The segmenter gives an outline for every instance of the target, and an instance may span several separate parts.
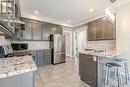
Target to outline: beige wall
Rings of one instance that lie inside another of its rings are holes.
[[[124,5],[119,8],[118,8],[117,12],[116,16],[117,14],[117,21],[116,19],[117,25],[117,32],[115,33],[117,33],[116,37],[117,39],[116,44],[118,52],[119,51],[125,52],[123,57],[129,60],[129,71],[130,69],[130,2]]]

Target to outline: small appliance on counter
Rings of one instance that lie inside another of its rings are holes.
[[[50,47],[52,54],[52,64],[53,64],[56,65],[54,64],[64,63],[66,60],[65,45],[65,36],[58,34],[53,34],[55,35],[50,35]]]
[[[26,51],[27,47],[27,44],[24,44],[20,45],[22,44],[18,44],[14,45],[16,44],[12,44],[10,45],[6,45],[0,46],[0,58],[5,58],[12,57],[16,57],[28,55],[31,55],[30,51]],[[12,46],[11,47],[11,45],[12,45]]]
[[[4,46],[0,46],[0,58],[2,58],[8,56],[12,56],[13,55],[13,51],[11,45],[2,45]]]

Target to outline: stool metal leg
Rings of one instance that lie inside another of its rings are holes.
[[[105,77],[104,87],[106,87],[107,84],[108,86],[109,80],[108,82],[109,78],[109,74],[110,70],[108,66],[106,66]]]
[[[105,87],[106,87],[107,80],[108,68],[106,65],[105,75],[104,86]]]
[[[128,72],[128,67],[127,63],[124,64],[125,66],[124,65],[125,69],[125,74],[126,84],[128,84],[129,73]]]
[[[121,85],[121,81],[119,69],[117,67],[117,75],[118,87],[122,86]]]
[[[110,71],[110,67],[108,67],[108,71],[107,78],[107,85],[109,85],[109,81]]]

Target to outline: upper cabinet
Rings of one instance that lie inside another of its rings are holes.
[[[99,19],[98,19],[88,23],[88,39],[89,41],[102,40],[115,40],[116,38],[116,24],[111,22],[107,19],[104,17]]]
[[[21,20],[25,22],[25,28],[21,30],[18,31],[22,31],[19,36],[20,36],[20,40],[33,40],[44,41],[48,41],[49,39],[50,34],[62,34],[63,29],[61,29],[63,28],[59,25],[48,23],[42,22],[30,19],[25,18],[21,18],[23,19]]]
[[[24,19],[23,20],[25,23],[25,27],[26,28],[22,29],[21,35],[22,33],[22,38],[21,39],[27,40],[31,40],[32,38],[32,31],[33,27],[32,29],[33,25],[32,27],[32,22],[28,20]]]
[[[42,32],[43,34],[42,29],[42,23],[34,21],[34,23],[33,21],[31,25],[32,35],[32,40],[42,40]]]
[[[5,32],[7,36],[8,34],[9,38],[13,39],[14,37],[15,39],[19,37],[20,34],[18,33],[20,32],[19,29],[20,26],[18,25],[23,24],[25,23],[20,20],[21,14],[20,9],[19,0],[0,0],[0,7],[1,5],[0,12],[0,25],[1,29],[0,30],[4,32],[4,34]],[[17,33],[17,37],[15,37],[16,35]]]

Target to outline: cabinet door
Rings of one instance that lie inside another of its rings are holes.
[[[49,39],[51,27],[49,25],[45,24],[43,24],[42,27],[42,40],[48,41]]]
[[[106,20],[107,19],[103,18],[101,20],[101,25],[102,35],[102,39],[105,40],[106,39],[105,34],[106,36],[106,30],[105,32],[106,28]]]
[[[96,39],[99,40],[103,39],[103,32],[101,26],[102,26],[101,23],[101,19],[99,19],[95,21],[96,27]]]
[[[44,61],[45,59],[44,64],[46,65],[51,64],[51,50],[44,50]]]
[[[94,40],[96,39],[96,23],[94,22],[89,22],[88,25],[88,40],[91,40],[89,41]]]
[[[114,30],[113,26],[113,23],[112,23],[108,20],[106,18],[106,24],[105,35],[105,39],[111,40],[112,38],[113,40],[113,33],[114,35],[113,28]]]
[[[37,61],[38,63],[37,64],[38,66],[43,65],[44,65],[44,54],[42,50],[38,50],[38,56]]]
[[[38,22],[32,22],[32,31],[33,29],[32,36],[33,40],[42,40],[41,37],[42,31],[41,33],[42,24]]]
[[[81,80],[90,85],[92,86],[90,87],[97,87],[97,75],[98,73],[97,68],[98,66],[97,61],[93,61],[93,56],[92,55],[80,54],[79,55],[79,73],[81,77]]]
[[[51,34],[62,34],[63,30],[61,26],[57,25],[51,25]]]
[[[23,39],[28,40],[32,40],[32,25],[31,21],[25,21],[25,30],[23,32]]]

